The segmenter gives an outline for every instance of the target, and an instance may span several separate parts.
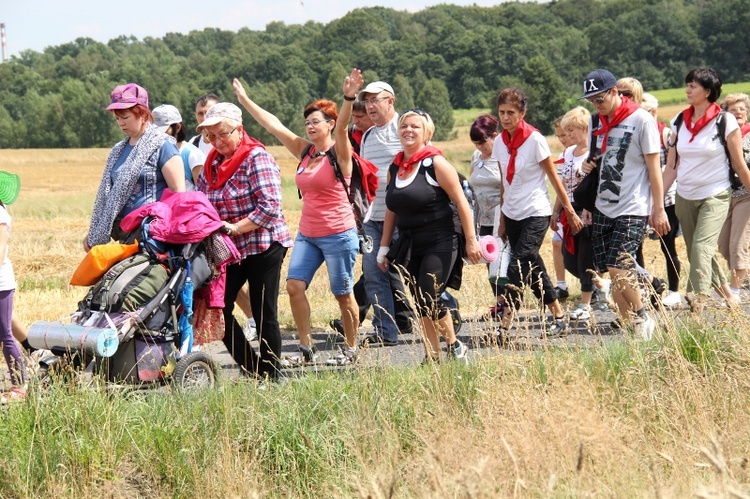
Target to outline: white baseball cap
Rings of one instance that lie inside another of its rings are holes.
[[[361,102],[364,98],[365,94],[378,94],[384,91],[389,93],[395,97],[395,93],[392,87],[388,83],[381,81],[376,81],[368,84],[364,89],[359,92],[359,99]]]
[[[156,107],[152,112],[154,119],[154,123],[161,133],[165,133],[170,125],[183,122],[183,121],[178,109],[174,106],[165,104]]]

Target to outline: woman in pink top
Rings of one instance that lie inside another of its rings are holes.
[[[313,363],[317,357],[311,340],[310,306],[306,294],[307,287],[324,261],[328,270],[331,289],[340,307],[347,344],[341,354],[330,360],[332,364],[347,365],[356,361],[356,340],[359,323],[357,305],[353,295],[354,267],[359,247],[355,219],[343,184],[337,180],[328,152],[334,152],[339,167],[345,179],[352,178],[352,147],[348,137],[347,127],[356,91],[363,83],[361,73],[355,69],[345,80],[343,89],[345,98],[339,116],[336,103],[328,100],[318,100],[308,105],[304,111],[307,139],[300,137],[283,125],[277,117],[262,108],[249,98],[241,83],[236,78],[233,84],[239,101],[258,123],[277,138],[300,162],[294,179],[303,197],[302,214],[287,274],[287,290],[293,315],[299,333],[301,357],[294,359]],[[337,120],[343,125],[336,128]]]

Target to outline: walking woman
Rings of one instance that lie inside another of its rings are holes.
[[[502,184],[498,162],[492,155],[494,143],[498,135],[498,120],[493,116],[485,113],[474,120],[469,132],[471,140],[476,148],[471,157],[469,182],[475,193],[478,206],[478,219],[475,224],[479,227],[479,236],[494,235],[495,214],[500,204],[500,192]],[[490,275],[489,280],[497,303],[490,310],[491,316],[501,315],[504,308],[504,302],[498,282],[499,277]]]
[[[717,73],[709,67],[699,67],[690,71],[685,78],[687,100],[690,106],[672,120],[672,127],[676,132],[676,143],[670,148],[666,168],[663,175],[665,192],[677,179],[676,213],[682,227],[690,268],[686,299],[695,313],[702,311],[713,287],[729,306],[739,305],[730,289],[715,251],[719,236],[730,206],[731,194],[729,175],[729,162],[722,141],[718,138],[719,130],[716,122],[721,110],[716,103],[721,92],[722,83]],[[750,173],[744,163],[739,126],[734,115],[725,113],[725,140],[731,159],[731,167],[738,175],[746,189],[750,187]]]
[[[398,133],[404,151],[397,154],[389,170],[386,192],[386,211],[380,248],[377,256],[379,268],[387,273],[390,261],[405,268],[409,278],[411,290],[420,316],[425,338],[426,361],[439,361],[439,335],[445,338],[449,358],[465,359],[468,348],[456,338],[452,320],[445,305],[439,298],[447,285],[458,290],[463,263],[462,251],[454,220],[454,205],[465,237],[465,255],[473,263],[479,263],[481,256],[472,214],[455,169],[437,149],[429,144],[435,129],[433,121],[427,113],[419,109],[410,109],[401,114],[398,121]],[[398,228],[399,238],[391,249],[394,228]]]
[[[300,351],[303,361],[312,362],[317,359],[311,335],[310,306],[306,291],[315,274],[325,261],[327,267],[331,290],[339,304],[346,340],[345,349],[331,362],[341,365],[353,364],[357,358],[358,307],[353,295],[354,269],[359,246],[355,219],[344,185],[337,179],[327,151],[334,149],[339,167],[345,179],[350,178],[352,173],[352,147],[348,137],[347,127],[356,91],[363,82],[360,71],[354,69],[345,80],[343,90],[345,99],[339,116],[336,103],[328,100],[316,100],[304,109],[305,124],[308,140],[300,137],[283,125],[278,118],[252,101],[239,80],[235,79],[233,85],[239,101],[258,123],[277,138],[300,162],[294,181],[302,194],[303,204],[299,228],[289,266],[286,285],[293,316],[299,333]],[[336,133],[335,143],[332,135],[335,129]]]
[[[123,241],[129,236],[120,229],[119,222],[123,217],[140,206],[159,200],[164,189],[168,187],[175,192],[185,191],[185,176],[179,150],[154,124],[154,119],[148,105],[148,95],[145,89],[133,83],[118,86],[112,91],[110,104],[105,110],[111,111],[126,138],[114,146],[109,154],[94,205],[89,230],[83,242],[84,250],[88,251],[92,246],[107,243],[112,239]]]
[[[0,403],[4,404],[16,400],[23,400],[26,396],[26,367],[19,348],[13,337],[12,330],[13,303],[16,283],[12,265],[8,255],[8,242],[10,237],[11,223],[11,218],[5,206],[14,202],[17,198],[20,188],[20,176],[0,170],[0,340],[4,357],[10,374],[11,388],[6,392],[0,395]]]
[[[728,214],[721,231],[719,238],[719,251],[726,258],[730,272],[730,289],[737,299],[746,298],[746,292],[741,292],[743,283],[747,278],[750,267],[750,195],[744,186],[739,186],[733,190]],[[750,123],[747,122],[748,110],[750,110],[750,97],[743,93],[735,93],[727,96],[722,103],[722,108],[735,116],[742,136],[742,150],[746,166],[750,160]]]
[[[511,249],[511,263],[508,270],[509,284],[506,288],[506,308],[501,327],[493,340],[501,344],[505,344],[516,310],[520,309],[523,289],[526,285],[530,285],[536,297],[548,307],[555,320],[542,337],[557,337],[567,334],[567,324],[554,287],[549,278],[539,251],[547,230],[550,226],[552,210],[546,182],[551,183],[564,211],[572,234],[577,234],[584,225],[570,202],[553,162],[546,139],[539,131],[524,120],[528,104],[524,92],[517,88],[508,88],[501,91],[497,99],[498,114],[503,131],[500,140],[495,141],[493,156],[499,161],[503,180],[503,187],[498,235],[509,242]]]
[[[225,334],[223,341],[229,352],[245,373],[261,378],[277,379],[281,349],[281,336],[277,311],[281,267],[288,248],[293,244],[282,212],[280,167],[261,142],[248,135],[243,126],[241,109],[232,103],[217,103],[210,108],[197,129],[213,145],[196,183],[197,189],[204,192],[219,214],[224,225],[241,255],[240,261],[227,267],[227,273],[224,304]],[[258,337],[260,345],[260,359],[248,342],[242,328],[233,315],[234,304],[240,288],[247,283],[249,287],[252,311],[258,325]]]

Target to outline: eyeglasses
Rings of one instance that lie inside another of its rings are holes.
[[[605,100],[606,96],[610,93],[611,89],[611,88],[609,89],[603,93],[599,94],[595,97],[590,97],[586,99],[589,102],[593,104],[602,104]]]
[[[368,105],[376,105],[380,103],[380,102],[389,98],[386,96],[384,97],[380,97],[362,100],[363,104]]]
[[[324,120],[320,120],[306,121],[304,122],[304,126],[305,128],[312,127],[316,127],[322,123],[333,121],[330,119],[326,119]]]
[[[618,90],[618,92],[619,94],[628,98],[631,99],[633,98],[633,92],[632,92],[629,90]]]
[[[204,136],[206,140],[210,142],[214,142],[215,140],[220,139],[223,141],[228,139],[237,129],[239,127],[235,127],[234,129],[229,132],[219,133],[220,134],[205,133]]]

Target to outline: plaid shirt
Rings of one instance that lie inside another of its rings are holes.
[[[266,251],[274,241],[285,247],[291,247],[293,243],[283,215],[281,203],[281,184],[280,169],[274,158],[264,149],[255,147],[225,184],[218,189],[210,189],[203,173],[199,176],[196,187],[205,193],[219,214],[221,219],[230,223],[237,223],[246,217],[260,227],[258,229],[231,237],[243,259],[248,256]],[[215,179],[220,161],[218,157],[211,165],[205,165],[204,168],[212,168]]]

